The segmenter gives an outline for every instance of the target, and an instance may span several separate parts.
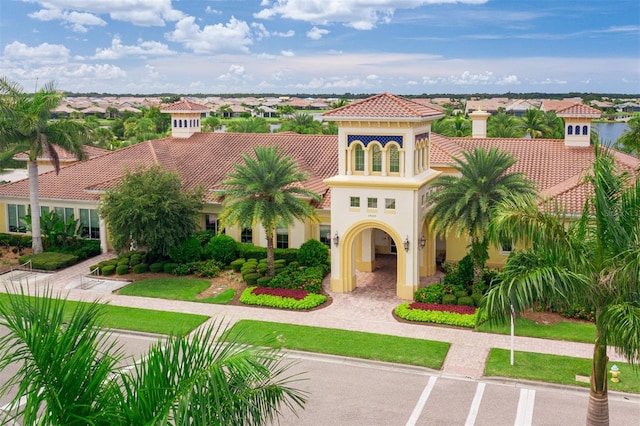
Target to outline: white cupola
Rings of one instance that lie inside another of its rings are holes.
[[[601,111],[595,108],[579,103],[573,105],[556,111],[556,115],[564,119],[565,123],[565,146],[572,147],[586,147],[590,146],[591,123],[593,119],[601,118]]]
[[[179,138],[188,138],[195,133],[199,133],[201,130],[201,116],[209,112],[209,108],[199,104],[185,100],[182,100],[175,103],[161,107],[160,111],[163,113],[171,113],[171,121],[172,137]]]

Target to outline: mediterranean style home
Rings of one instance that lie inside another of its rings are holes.
[[[94,155],[89,160],[64,166],[57,176],[53,170],[39,175],[41,207],[79,220],[83,237],[100,240],[103,252],[110,249],[106,225],[96,212],[101,194],[117,185],[126,170],[135,171],[156,164],[179,174],[186,189],[202,184],[206,190],[205,206],[201,216],[201,228],[221,232],[217,218],[221,210],[220,185],[242,154],[258,146],[278,146],[309,175],[304,187],[322,195],[321,200],[314,204],[319,220],[277,229],[276,247],[297,247],[314,237],[331,247],[331,291],[350,292],[358,286],[356,271],[374,271],[377,254],[396,255],[396,295],[410,300],[424,278],[436,274],[437,264],[443,260],[459,261],[468,251],[469,239],[439,236],[430,233],[424,218],[432,180],[441,173],[455,173],[450,165],[454,158],[463,158],[462,153],[477,147],[505,149],[518,160],[510,170],[523,173],[536,184],[540,195],[546,199],[556,199],[573,212],[579,213],[590,190],[583,180],[593,162],[594,152],[590,144],[591,120],[600,116],[599,110],[577,103],[556,111],[565,120],[565,139],[546,139],[486,138],[488,112],[472,111],[472,138],[446,137],[431,132],[431,123],[444,115],[438,107],[383,93],[324,113],[323,119],[338,122],[339,135],[204,133],[200,131],[200,119],[210,109],[189,101],[182,101],[163,107],[162,111],[172,115],[172,136]],[[24,232],[20,222],[28,210],[29,183],[26,179],[0,186],[0,232]],[[224,229],[226,233],[240,241],[266,246],[264,232],[257,226],[252,229]],[[491,247],[488,266],[503,266],[511,247]],[[613,151],[619,169],[631,171],[638,169],[640,162],[634,157]]]

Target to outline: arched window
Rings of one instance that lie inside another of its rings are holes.
[[[567,131],[568,135],[572,135],[573,133],[573,126],[571,125],[569,125],[567,129]]]
[[[400,173],[400,157],[398,147],[394,145],[390,145],[388,150],[389,166],[389,173]]]
[[[173,126],[174,128],[177,127],[177,120],[174,119],[173,122]]]
[[[382,170],[382,152],[380,146],[374,143],[371,147],[371,158],[372,164],[371,168],[372,172],[381,172]]]
[[[178,120],[179,127],[182,128],[182,120]]]
[[[589,126],[585,125],[584,124],[582,134],[585,135],[586,135],[590,132],[588,132],[588,127]]]
[[[358,171],[363,172],[364,170],[365,165],[364,156],[364,151],[362,145],[358,144],[355,144],[353,148],[354,164],[354,171]]]
[[[576,135],[580,135],[580,127],[581,126],[577,125],[575,127],[575,133]]]

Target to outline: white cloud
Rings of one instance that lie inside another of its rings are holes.
[[[282,50],[281,53],[281,55],[287,57],[291,57],[295,56],[294,52],[290,50]]]
[[[85,33],[88,31],[87,26],[105,26],[107,23],[102,19],[91,13],[77,12],[74,11],[70,12],[64,11],[57,9],[42,9],[29,15],[29,17],[43,21],[48,21],[59,20],[76,32]]]
[[[4,51],[4,59],[8,61],[16,61],[43,64],[51,64],[66,63],[70,58],[69,50],[65,46],[43,43],[34,47],[27,46],[26,44],[16,41],[5,46]]]
[[[330,30],[322,29],[315,26],[305,34],[307,37],[313,40],[318,40],[320,39],[325,35],[329,34]]]
[[[92,59],[111,60],[118,59],[129,56],[151,56],[170,55],[175,53],[170,50],[166,44],[153,41],[145,41],[139,40],[137,45],[129,46],[122,44],[120,37],[116,35],[112,40],[111,47],[102,49],[98,48]]]
[[[33,19],[48,20],[57,19],[79,25],[97,25],[82,20],[98,19],[97,15],[107,15],[116,20],[128,22],[140,26],[164,26],[167,21],[176,21],[184,17],[183,13],[172,8],[171,0],[92,0],[88,1],[72,0],[28,0],[42,6],[42,10],[31,15]]]
[[[487,0],[378,0],[374,2],[364,2],[360,0],[277,0],[272,2],[262,1],[261,6],[265,8],[254,14],[255,19],[270,19],[278,17],[308,22],[316,24],[325,25],[332,23],[340,23],[359,30],[369,30],[374,28],[379,24],[388,23],[398,8],[410,9],[429,4],[455,3],[474,4],[484,4]]]
[[[168,40],[180,43],[197,54],[210,54],[224,52],[238,52],[249,53],[248,46],[252,44],[250,26],[245,22],[232,17],[227,24],[222,24],[206,25],[202,29],[195,23],[195,17],[186,17],[177,22],[174,31],[166,34]]]

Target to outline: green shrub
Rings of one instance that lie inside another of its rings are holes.
[[[449,305],[453,305],[457,304],[457,297],[453,294],[444,294],[442,298],[442,304]]]
[[[329,248],[323,243],[315,239],[310,239],[301,245],[297,254],[297,260],[301,266],[308,266],[308,267],[321,265],[327,261],[329,254]]]
[[[287,265],[287,263],[285,259],[275,259],[274,262],[274,266],[277,267],[283,267]]]
[[[136,253],[130,257],[130,263],[129,263],[132,267],[142,263],[142,255]]]
[[[181,242],[178,246],[172,247],[169,251],[169,257],[173,263],[186,263],[201,260],[202,252],[202,248],[200,242],[196,237],[190,237],[185,240]]]
[[[477,313],[472,315],[468,314],[462,314],[450,312],[415,309],[410,309],[409,307],[411,303],[401,303],[393,312],[399,317],[411,321],[427,322],[441,324],[445,324],[473,328],[476,324],[476,317]]]
[[[116,267],[113,265],[107,265],[101,268],[101,274],[105,276],[109,276],[114,274],[115,272]]]
[[[442,303],[443,292],[444,284],[433,284],[422,288],[416,291],[414,295],[414,301],[418,302],[429,303]]]
[[[200,277],[210,278],[218,276],[223,266],[221,262],[214,260],[209,260],[204,262],[200,262],[194,273]]]
[[[473,301],[474,305],[474,306],[479,307],[484,296],[480,293],[472,293],[471,297]]]
[[[323,268],[319,266],[306,268],[300,268],[289,266],[284,268],[272,278],[268,286],[273,288],[294,289],[306,290],[311,293],[320,293],[322,289],[322,281],[324,277]]]
[[[474,306],[474,302],[472,298],[468,296],[464,296],[459,298],[458,297],[457,303],[458,305],[465,306]]]
[[[134,273],[144,273],[149,271],[149,265],[148,265],[144,263],[139,263],[141,264],[134,265],[132,269]]]
[[[286,309],[299,310],[312,309],[322,304],[327,300],[325,295],[309,293],[305,298],[298,300],[292,298],[276,296],[265,294],[256,295],[252,293],[255,287],[247,287],[240,296],[240,301],[245,304],[265,306]]]
[[[238,257],[238,249],[237,247],[238,243],[231,237],[225,234],[220,234],[211,238],[207,245],[206,250],[209,257],[225,265],[228,265]]]
[[[472,257],[469,253],[460,260],[458,265],[458,269],[457,274],[459,283],[466,288],[470,288],[473,283],[474,279],[474,266]]]
[[[238,243],[237,247],[238,251],[238,256],[246,259],[250,259],[252,258],[257,260],[267,257],[267,251],[265,247],[257,247],[252,244],[248,243]]]
[[[258,264],[259,262],[260,261],[256,258],[248,258],[247,261],[247,263],[254,263]],[[265,257],[264,260],[265,263],[267,261]],[[262,261],[262,259],[259,260]]]
[[[211,238],[212,238],[217,235],[214,231],[210,230],[206,230],[202,231],[193,232],[192,237],[197,239],[200,243],[201,247],[205,248],[209,242]]]
[[[271,282],[273,278],[271,277],[267,277],[261,276],[263,277],[258,278],[257,283],[256,281],[257,286],[262,287],[269,287],[269,283]]]
[[[457,290],[453,293],[458,299],[460,298],[469,296],[468,295],[468,293],[464,290]]]
[[[23,264],[30,260],[33,269],[48,270],[56,270],[70,266],[78,263],[78,257],[71,254],[52,252],[45,252],[34,255],[32,254],[19,257],[19,263]]]
[[[127,268],[130,264],[128,259],[120,259],[116,264],[116,266],[127,266]]]
[[[258,264],[266,264],[268,263],[268,259],[267,258],[263,258],[259,260]]]
[[[118,265],[116,268],[116,273],[117,275],[121,275],[128,274],[129,272],[129,266],[127,265]]]
[[[259,263],[257,267],[257,271],[262,275],[264,275],[267,273],[268,267],[266,263]]]
[[[90,273],[96,269],[96,267],[99,271],[100,270],[100,266],[99,264],[96,264],[89,266],[89,271]]]
[[[176,269],[178,265],[177,263],[168,262],[163,265],[163,270],[165,273],[174,274],[175,270]]]
[[[246,275],[245,274],[244,279],[247,284],[247,285],[251,285],[255,286],[257,284],[257,280],[262,276],[258,273],[250,273]]]
[[[281,259],[286,261],[286,264],[299,260],[297,258],[298,249],[291,248],[283,249],[278,249],[277,247],[274,251],[274,256],[275,260]]]
[[[163,272],[163,269],[164,263],[160,262],[155,262],[157,263],[152,263],[149,267],[150,272],[156,273]]]
[[[246,262],[247,261],[243,258],[238,258],[230,263],[230,265],[234,272],[240,272],[241,268]]]

